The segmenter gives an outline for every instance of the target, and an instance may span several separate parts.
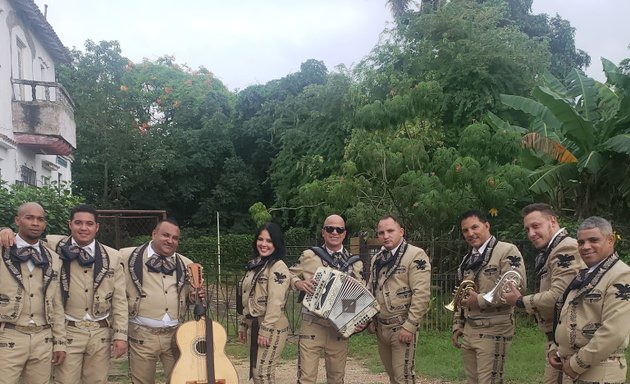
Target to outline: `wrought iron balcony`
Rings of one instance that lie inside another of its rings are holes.
[[[18,79],[12,79],[14,99],[12,107],[13,119],[13,130],[16,142],[21,146],[26,147],[37,153],[55,155],[69,155],[76,147],[76,124],[74,118],[74,104],[64,87],[60,83]]]

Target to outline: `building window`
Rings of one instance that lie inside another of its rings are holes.
[[[18,38],[16,38],[17,54],[17,79],[24,79],[25,75],[24,74],[24,60],[26,45]],[[23,84],[20,84],[17,91],[18,95],[17,100],[24,100],[25,97],[24,86]]]
[[[36,171],[32,169],[25,165],[22,165],[20,171],[21,179],[19,183],[23,185],[37,186],[37,182]]]
[[[62,167],[65,168],[67,168],[68,164],[67,160],[59,156],[57,156],[56,159],[56,163]]]

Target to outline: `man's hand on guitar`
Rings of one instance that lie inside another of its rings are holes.
[[[259,335],[258,338],[258,346],[263,347],[269,347],[270,345],[269,338],[262,336]]]
[[[302,280],[295,283],[295,287],[299,290],[305,292],[310,295],[314,294],[315,284],[315,280],[311,279],[307,279],[309,280]]]

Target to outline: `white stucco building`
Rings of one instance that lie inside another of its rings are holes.
[[[71,181],[71,167],[73,159],[73,151],[76,147],[76,129],[73,102],[61,84],[56,82],[55,71],[55,64],[71,61],[70,55],[33,0],[0,0],[0,177],[9,184],[18,183],[41,186],[50,181]]]

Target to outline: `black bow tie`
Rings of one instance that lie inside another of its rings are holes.
[[[258,257],[254,259],[249,261],[246,267],[247,270],[253,270],[258,268],[265,264],[268,259],[269,258]]]
[[[162,273],[168,275],[172,275],[175,270],[175,258],[171,256],[172,257],[163,256],[156,254],[147,260],[146,265],[150,272],[158,273]]]
[[[337,267],[341,267],[343,263],[344,259],[344,256],[342,252],[335,252],[331,255]]]
[[[587,278],[589,274],[589,270],[590,269],[586,268],[579,271],[579,272],[571,283],[569,284],[568,289],[571,290],[579,289],[583,288],[586,284],[587,282]]]
[[[472,250],[471,253],[470,257],[467,264],[467,269],[469,269],[473,270],[479,267],[483,261],[483,258],[481,253],[477,250]]]
[[[83,248],[76,245],[65,245],[61,247],[60,258],[64,260],[70,261],[77,260],[82,267],[89,267],[95,262],[94,256],[90,255],[88,251]]]
[[[378,258],[377,257],[376,264],[380,267],[382,267],[388,265],[394,261],[395,257],[394,258],[395,255],[390,251],[384,250],[381,254]]]
[[[39,250],[32,246],[28,246],[18,249],[15,245],[10,248],[10,252],[11,258],[15,261],[22,263],[26,262],[29,260],[31,260],[35,266],[42,268],[48,265],[48,260],[40,254]]]

